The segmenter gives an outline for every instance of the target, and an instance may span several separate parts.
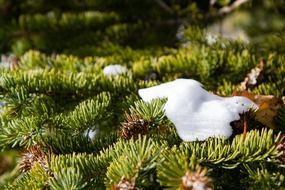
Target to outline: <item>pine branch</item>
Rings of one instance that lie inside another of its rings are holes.
[[[166,101],[165,99],[161,100],[159,99],[154,100],[150,101],[152,102],[146,103],[143,101],[142,100],[134,102],[134,106],[131,106],[130,108],[130,112],[134,114],[137,114],[147,121],[152,122],[150,123],[155,124],[157,125],[162,122],[163,118],[164,120],[165,114],[163,108],[164,105]]]
[[[54,12],[49,12],[45,14],[22,14],[19,20],[19,24],[22,29],[34,31],[39,31],[43,32],[45,30],[51,30],[49,31],[58,30],[69,30],[73,28],[78,28],[78,26],[83,27],[87,29],[93,28],[104,27],[108,26],[110,24],[117,22],[119,19],[119,15],[113,12],[105,13],[97,11],[87,11],[79,13],[65,12],[66,13],[57,14]]]
[[[87,154],[83,153],[81,154],[77,154],[73,153],[73,154],[54,156],[51,158],[50,165],[51,171],[54,173],[62,173],[62,169],[66,174],[66,170],[70,170],[67,168],[74,168],[76,172],[80,174],[79,177],[82,176],[84,180],[78,180],[79,185],[85,184],[84,183],[84,181],[89,183],[86,185],[89,187],[95,186],[96,187],[102,187],[103,185],[103,180],[101,180],[105,177],[107,168],[110,164],[112,152],[115,151],[111,148],[112,150],[108,149],[104,151],[103,150],[100,154],[96,156],[92,154]],[[60,181],[56,183],[60,183]]]
[[[159,148],[152,140],[145,137],[139,137],[137,141],[134,141],[132,138],[126,145],[121,154],[115,154],[115,157],[113,157],[113,161],[109,166],[106,174],[107,178],[105,182],[107,189],[118,188],[123,184],[128,184],[134,187],[138,187],[148,185],[146,180],[149,172],[153,171],[156,165],[156,161],[160,153],[164,148],[164,147]],[[126,163],[126,157],[129,160]]]
[[[260,132],[256,131],[252,131],[248,133],[244,141],[242,135],[236,136],[231,144],[228,140],[217,138],[210,139],[204,142],[198,142],[184,143],[177,147],[175,146],[168,150],[164,151],[161,155],[162,162],[157,166],[159,184],[172,188],[179,187],[183,184],[182,178],[187,171],[194,171],[200,165],[206,166],[213,169],[220,168],[228,169],[232,170],[245,164],[256,163],[266,163],[273,165],[278,163],[279,152],[277,146],[280,140],[280,135],[275,137],[272,130],[265,129]]]
[[[59,129],[54,135],[48,136],[48,137],[43,140],[45,140],[44,144],[46,147],[50,147],[55,154],[70,154],[74,152],[80,153],[99,154],[100,151],[108,147],[117,141],[117,135],[115,134],[109,134],[108,136],[96,135],[94,139],[90,139],[86,134],[79,134],[78,136],[72,135],[71,136],[70,131],[64,131],[66,130],[60,131]]]
[[[247,181],[243,181],[249,186],[248,189],[252,190],[257,188],[266,189],[270,188],[275,189],[279,189],[285,185],[285,179],[283,174],[284,172],[284,168],[276,168],[268,166],[264,164],[260,164],[260,166],[257,166],[253,164],[246,164],[244,166],[249,176],[250,180],[249,182]]]
[[[13,183],[9,184],[5,187],[5,189],[9,190],[16,189],[14,190],[31,189],[39,189],[46,188],[46,182],[47,182],[49,177],[42,167],[39,165],[35,165],[29,172],[18,177]]]
[[[15,119],[11,121],[6,124],[2,123],[2,127],[0,133],[0,140],[2,148],[15,147],[20,146],[24,146],[28,147],[38,142],[42,142],[42,134],[44,133],[44,129],[42,127],[42,122],[39,117],[35,117],[31,116],[33,117],[27,117],[19,119]]]
[[[68,189],[75,189],[82,190],[88,184],[85,182],[83,182],[83,177],[76,167],[74,168],[71,167],[67,168],[62,168],[59,172],[55,172],[54,174],[54,178],[51,179],[49,183],[51,188],[51,189],[55,190]]]
[[[107,109],[109,108],[110,104],[110,98],[111,98],[109,93],[105,93],[103,92],[92,99],[86,100],[82,102],[75,107],[74,111],[69,114],[64,120],[64,124],[71,128],[75,130],[79,130],[81,131],[96,124],[99,120],[108,118],[108,114]]]

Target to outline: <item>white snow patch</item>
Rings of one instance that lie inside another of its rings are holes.
[[[206,37],[206,41],[208,45],[212,45],[216,43],[217,41],[217,36],[211,33],[207,33],[205,39]]]
[[[122,74],[127,72],[127,68],[121,65],[117,64],[113,65],[109,65],[105,67],[104,67],[103,71],[104,75],[109,76],[114,76]]]
[[[204,140],[210,137],[224,137],[229,138],[232,134],[232,129],[229,122],[240,119],[239,113],[245,112],[252,108],[253,109],[258,109],[257,105],[246,97],[237,96],[229,97],[222,97],[212,94],[205,90],[199,82],[191,79],[176,79],[176,80],[169,82],[160,85],[139,90],[139,94],[142,99],[147,102],[155,98],[168,98],[164,108],[166,115],[174,124],[178,134],[182,140],[187,141]]]
[[[11,57],[13,57],[13,55],[8,56],[4,55],[1,55],[0,68],[2,68],[9,69],[10,67]]]
[[[87,137],[92,140],[95,139],[96,135],[98,131],[96,130],[88,129],[84,131],[83,135]]]

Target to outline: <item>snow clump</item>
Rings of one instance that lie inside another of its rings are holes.
[[[118,64],[113,64],[115,65],[109,65],[105,67],[104,66],[103,73],[106,76],[114,76],[126,73],[127,72],[127,68],[123,66]]]
[[[175,125],[178,134],[183,141],[187,141],[204,140],[210,137],[224,137],[229,138],[232,134],[232,127],[230,126],[230,122],[241,119],[239,114],[249,111],[251,109],[256,109],[259,107],[253,102],[245,97],[238,96],[228,97],[221,97],[213,94],[203,89],[200,82],[190,79],[176,79],[176,80],[152,87],[141,89],[138,92],[141,98],[146,102],[148,102],[155,98],[168,98],[164,108],[167,118]]]

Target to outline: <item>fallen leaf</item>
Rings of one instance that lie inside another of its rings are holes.
[[[278,98],[272,95],[257,95],[253,93],[246,91],[237,91],[232,94],[235,96],[243,96],[248,98],[257,104],[259,108],[258,109],[256,112],[256,117],[255,115],[256,120],[257,120],[263,124],[271,128],[275,128],[275,124],[274,119],[277,114],[278,109],[280,108],[283,103],[282,99],[280,98]]]

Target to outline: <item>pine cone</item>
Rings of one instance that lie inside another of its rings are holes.
[[[125,113],[125,121],[121,123],[119,131],[119,136],[120,136],[124,139],[129,139],[133,137],[136,138],[140,135],[138,134],[144,135],[148,133],[149,127],[149,122],[146,121],[142,119],[137,115],[135,114],[131,114]]]
[[[189,171],[188,170],[182,178],[182,184],[181,189],[184,190],[201,190],[199,189],[208,190],[213,190],[214,187],[213,186],[212,180],[208,177],[206,176],[207,170],[205,169],[199,168],[196,172]]]
[[[20,163],[20,171],[22,172],[26,172],[32,169],[32,168],[36,163],[42,166],[45,171],[48,171],[48,164],[46,159],[46,155],[42,149],[43,148],[39,145],[35,145],[33,146],[22,153],[22,159]]]
[[[124,178],[122,178],[119,183],[115,186],[115,190],[135,190],[135,180],[128,180]]]

